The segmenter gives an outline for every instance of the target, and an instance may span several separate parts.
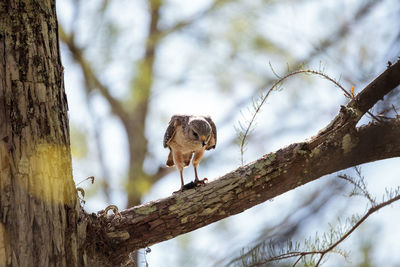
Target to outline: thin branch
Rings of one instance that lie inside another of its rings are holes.
[[[367,218],[382,208],[392,204],[393,203],[399,200],[400,200],[400,195],[397,195],[397,196],[379,204],[370,208],[368,211],[354,226],[344,235],[332,245],[328,248],[320,252],[321,256],[318,262],[317,261],[317,266],[319,265],[322,259],[327,253],[331,251],[337,246],[344,241],[347,237],[351,235],[351,233],[355,231]]]
[[[347,97],[352,98],[352,94],[347,91],[340,83],[326,74],[322,72],[313,70],[298,70],[287,74],[278,79],[265,94],[261,96],[259,102],[253,104],[254,108],[253,114],[248,122],[248,124],[243,133],[239,134],[240,140],[240,150],[241,160],[242,166],[244,163],[244,155],[246,140],[248,136],[252,129],[256,117],[260,111],[265,102],[271,93],[284,81],[290,77],[300,74],[311,74],[323,77],[325,79],[331,82],[343,91]],[[280,77],[276,73],[275,76]],[[272,67],[273,72],[275,73],[273,69]]]
[[[376,205],[376,201],[375,200],[369,193],[367,189],[364,181],[364,177],[362,177],[357,167],[355,167],[359,179],[356,181],[347,175],[343,174],[344,175],[338,175],[338,178],[342,179],[354,185],[355,190],[353,192],[352,194],[356,194],[355,189],[356,190],[360,190],[361,194],[357,194],[367,198],[371,205],[371,206],[375,206]]]
[[[296,266],[299,261],[300,263],[301,258],[302,259],[304,255],[303,255],[299,257],[292,266],[295,267]]]
[[[274,226],[263,229],[261,234],[256,239],[257,244],[253,247],[238,257],[232,258],[227,265],[232,265],[232,263],[237,261],[242,258],[253,254],[262,247],[266,240],[271,240],[270,245],[280,244],[294,235],[303,224],[306,225],[309,223],[310,215],[315,215],[319,213],[324,205],[333,200],[337,192],[343,192],[344,184],[336,180],[332,180],[322,187],[327,188],[331,190],[324,190],[316,189],[313,193],[308,195],[305,200],[297,204],[294,212],[289,214]],[[296,218],[297,223],[291,224],[294,218]],[[279,231],[279,236],[275,233]]]
[[[335,242],[331,245],[325,249],[321,250],[305,251],[292,251],[271,257],[262,261],[256,262],[247,266],[259,266],[271,262],[278,261],[291,258],[298,257],[292,266],[296,266],[300,261],[302,259],[306,256],[313,255],[320,255],[320,256],[315,266],[319,266],[321,264],[322,260],[326,254],[334,252],[335,248],[352,234],[367,218],[379,210],[387,206],[392,204],[400,199],[400,195],[398,195],[388,200],[370,208],[363,217],[362,217],[343,235]]]

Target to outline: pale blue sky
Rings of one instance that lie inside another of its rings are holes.
[[[167,122],[172,114],[210,114],[219,123],[240,99],[251,97],[254,85],[238,74],[238,79],[232,82],[232,93],[218,90],[214,78],[207,74],[206,68],[218,66],[218,57],[225,57],[227,47],[224,43],[216,42],[213,51],[203,51],[194,38],[179,33],[165,41],[161,49],[156,66],[158,76],[154,84],[146,131],[149,142],[149,151],[155,156],[146,160],[145,166],[149,171],[164,163],[168,152],[162,146],[162,139]],[[245,157],[247,163],[266,153],[312,136],[329,123],[345,100],[342,92],[327,82],[316,77],[310,77],[306,80],[295,77],[286,83],[283,91],[272,94],[257,119],[257,127],[254,133],[256,143],[250,142]],[[298,195],[306,194],[315,187],[324,185],[322,180],[292,191],[226,220],[221,224],[214,224],[184,236],[152,246],[152,251],[147,258],[150,266],[177,265],[183,257],[180,253],[182,244],[189,244],[193,251],[197,266],[208,266],[234,249],[238,250],[254,238],[265,223],[275,220],[280,211],[293,208]],[[110,203],[124,208],[126,201],[124,190],[124,177],[128,162],[125,136],[118,120],[110,116],[110,108],[100,95],[94,97],[90,103],[101,122],[92,122],[83,92],[82,76],[63,45],[62,47],[63,62],[65,69],[65,83],[69,104],[70,124],[86,131],[91,153],[97,149],[93,140],[93,123],[102,123],[101,137],[106,160],[109,164],[111,176],[112,203],[105,202],[105,197],[99,194],[86,199],[85,209],[94,213]],[[351,19],[359,1],[309,1],[300,6],[290,0],[284,5],[275,5],[271,12],[260,17],[258,26],[283,47],[287,47],[300,58],[308,52],[328,30],[340,21]],[[101,37],[92,40],[90,36],[96,24],[89,20],[91,5],[96,6],[98,1],[88,1],[82,10],[87,13],[88,20],[82,19],[77,21],[80,30],[76,37],[78,43],[94,45],[87,49],[87,56],[97,61],[96,69],[101,70],[101,79],[112,86],[114,96],[123,97],[132,71],[126,64],[127,60],[137,58],[142,51],[132,51],[129,47],[141,42],[145,34],[141,30],[147,18],[143,10],[145,1],[114,1],[107,15],[113,17],[126,35],[116,45],[117,51],[111,56],[117,60],[102,66],[100,57],[96,58],[103,45]],[[385,29],[380,30],[374,22],[395,14],[387,6],[394,6],[397,1],[385,1],[386,5],[380,6],[369,18],[364,27],[355,28],[354,32],[334,51],[329,51],[311,64],[310,68],[317,69],[322,65],[329,75],[337,78],[342,77],[342,84],[350,88],[353,77],[346,77],[346,71],[358,69],[363,48],[354,40],[365,40],[369,53],[374,53],[376,68],[371,70],[371,78],[385,68],[387,48],[395,37]],[[377,244],[375,256],[380,263],[389,258],[400,264],[400,257],[393,251],[399,251],[397,223],[400,217],[399,204],[395,204],[368,219],[368,227],[377,228],[379,234],[373,238]],[[228,142],[235,133],[234,129],[241,117],[239,113],[234,116],[234,123],[219,127],[217,150],[209,153],[219,153],[221,160],[199,167],[200,175],[213,180],[240,165],[239,149]],[[381,196],[385,188],[398,186],[400,159],[392,159],[362,166],[372,193]],[[210,1],[176,1],[165,10],[165,25],[171,24],[178,18],[189,17],[208,5]],[[179,187],[178,173],[174,171],[156,184],[143,200],[147,201],[168,196]],[[269,67],[269,61],[279,73],[288,67],[279,56],[255,55],[253,59],[246,59],[260,67],[260,78],[273,75]],[[82,161],[74,159],[74,178],[78,181],[100,172],[96,156],[89,153],[89,159]],[[312,123],[302,131],[280,133],[270,141],[261,142],[256,138],[266,131],[272,131],[277,124],[297,125],[312,117]],[[67,30],[74,16],[71,6],[73,1],[58,1],[58,17]],[[327,229],[328,223],[336,221],[337,213],[325,214],[318,224],[310,225],[307,237]],[[366,202],[343,198],[337,207],[342,207],[346,202],[351,203],[351,212],[363,213]],[[182,84],[172,84],[171,81],[183,74],[186,79]],[[191,167],[184,171],[185,177],[190,177],[193,171]],[[285,113],[295,105],[301,112]],[[352,248],[352,240],[345,242],[343,248]],[[210,27],[209,21],[199,23],[199,27]],[[355,84],[356,92],[362,88],[363,84]],[[187,64],[187,59],[193,59],[193,65]],[[340,58],[340,48],[346,58]],[[335,266],[335,260],[325,266]],[[359,255],[355,253],[350,256],[356,259]],[[338,18],[338,9],[343,11]],[[222,225],[229,224],[229,230]],[[224,242],[228,236],[231,242]],[[348,58],[353,55],[356,60]]]

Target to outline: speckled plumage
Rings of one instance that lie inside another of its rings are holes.
[[[163,144],[165,148],[169,147],[170,151],[166,165],[170,167],[175,166],[180,171],[182,188],[184,184],[182,172],[184,167],[188,166],[191,160],[194,167],[195,175],[195,182],[199,181],[197,173],[197,167],[200,162],[205,150],[215,149],[217,138],[217,133],[215,124],[209,116],[177,115],[173,115],[165,132]]]

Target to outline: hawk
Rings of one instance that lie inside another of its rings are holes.
[[[195,186],[202,182],[198,179],[197,168],[203,156],[205,150],[215,149],[217,138],[217,133],[215,124],[209,116],[177,115],[171,116],[171,118],[164,136],[163,144],[165,148],[169,147],[170,151],[166,165],[169,167],[176,166],[180,173],[181,183],[181,187],[180,191],[184,190],[183,168],[189,165],[191,160],[194,168],[195,176]]]

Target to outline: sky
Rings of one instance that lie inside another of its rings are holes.
[[[238,147],[229,143],[239,122],[248,118],[248,108],[251,102],[239,107],[245,118],[239,112],[234,115],[233,123],[223,124],[226,110],[232,110],[241,99],[251,99],[253,87],[240,74],[235,82],[227,81],[232,88],[226,91],[217,90],[215,79],[202,70],[210,66],[222,69],[215,58],[226,56],[228,47],[222,42],[216,42],[212,51],[202,51],[194,37],[179,34],[167,39],[160,50],[160,59],[156,66],[159,76],[154,85],[146,131],[149,141],[149,150],[155,156],[146,161],[145,166],[150,172],[164,162],[169,152],[162,147],[162,138],[169,119],[173,114],[209,114],[218,125],[218,143],[215,152],[223,159],[199,167],[200,175],[214,180],[240,165],[240,156]],[[246,163],[254,160],[266,153],[311,137],[330,122],[346,99],[340,91],[325,80],[312,77],[305,80],[294,78],[286,83],[283,90],[272,94],[258,116],[254,137],[249,143],[245,156]],[[96,155],[93,126],[97,123],[101,123],[101,136],[106,162],[110,165],[112,195],[111,203],[107,203],[104,195],[91,193],[89,184],[81,185],[90,193],[84,208],[90,212],[95,212],[112,203],[123,208],[127,200],[124,191],[124,178],[127,167],[127,142],[119,121],[110,114],[110,108],[101,96],[94,94],[90,101],[86,101],[83,91],[82,75],[67,50],[62,44],[62,58],[65,69],[65,84],[69,105],[70,125],[85,131],[89,154],[88,159],[73,158],[74,179],[77,183],[89,176],[97,176],[100,172]],[[301,187],[235,216],[178,238],[152,246],[152,252],[146,256],[149,266],[163,266],[167,263],[176,266],[208,266],[234,251],[238,251],[257,236],[261,227],[277,218],[281,210],[292,210],[301,194],[305,196],[316,187],[323,187],[331,177],[325,177],[320,180]],[[113,85],[113,96],[123,96],[132,70],[126,67],[124,57],[135,60],[143,51],[126,54],[130,46],[140,42],[145,35],[143,24],[147,15],[142,11],[145,1],[114,1],[108,13],[127,35],[114,44],[117,48],[110,63],[102,65],[97,53],[102,51],[104,44],[100,34],[98,39],[88,40],[95,24],[90,19],[92,6],[98,5],[96,1],[89,1],[82,12],[87,12],[87,17],[74,22],[73,1],[58,1],[58,18],[68,31],[75,22],[80,30],[76,37],[78,43],[92,45],[87,50],[88,57],[98,61],[97,67],[103,80]],[[305,2],[300,8],[289,0],[287,5],[276,6],[271,12],[259,18],[263,23],[257,25],[283,47],[287,47],[301,59],[317,43],[316,39],[327,31],[326,27],[335,26],[337,13],[329,10],[342,9],[340,20],[350,19],[359,1],[326,1],[318,5],[318,1]],[[384,54],[388,45],[396,37],[378,29],[370,30],[368,36],[360,26],[342,48],[346,56],[353,55],[357,60],[346,60],[329,51],[320,57],[320,61],[312,62],[311,67],[318,70],[322,65],[327,73],[337,78],[343,77],[343,84],[349,89],[352,85],[346,77],[346,71],[360,67],[362,48],[349,44],[354,39],[362,39],[367,44],[375,39],[384,41],[375,44],[378,48],[369,48],[380,59],[377,69],[370,70],[372,77],[384,69],[388,57]],[[344,248],[350,248],[366,233],[374,237],[374,242],[378,243],[374,256],[377,262],[384,262],[388,259],[400,264],[400,257],[391,252],[400,250],[395,233],[400,215],[398,203],[368,218],[368,225],[358,231],[353,240],[346,241]],[[362,165],[371,193],[380,197],[387,188],[398,186],[398,158]],[[309,223],[308,235],[326,230],[328,223],[337,221],[337,211],[352,204],[343,216],[365,212],[365,202],[343,196],[340,202],[324,213],[320,222]],[[189,17],[208,5],[210,1],[182,1],[172,1],[166,10],[163,25],[169,25],[175,22],[176,18]],[[168,196],[179,187],[179,174],[174,171],[156,184],[144,198],[144,202]],[[260,66],[260,79],[273,75],[269,63],[280,74],[287,68],[287,63],[277,56],[256,56],[248,61]],[[285,131],[273,136],[272,142],[264,139],[264,132],[282,123],[293,126],[304,124],[304,118],[311,118],[312,122],[300,131]],[[387,16],[388,8],[384,6],[376,9],[370,19],[370,26]],[[182,84],[169,83],[175,77],[179,77],[184,72],[186,79]],[[99,120],[93,121],[88,106],[89,104]],[[184,172],[185,177],[190,177],[194,171],[188,167]],[[197,28],[210,27],[207,21],[199,24]],[[366,84],[355,84],[356,92]],[[296,107],[302,112],[285,112]],[[330,261],[325,266],[335,266],[336,261]],[[322,18],[316,8],[325,10]],[[386,1],[386,5],[394,5],[395,1]],[[353,260],[361,256],[354,252]],[[221,25],[213,25],[218,32]],[[186,63],[195,56],[192,64]]]

